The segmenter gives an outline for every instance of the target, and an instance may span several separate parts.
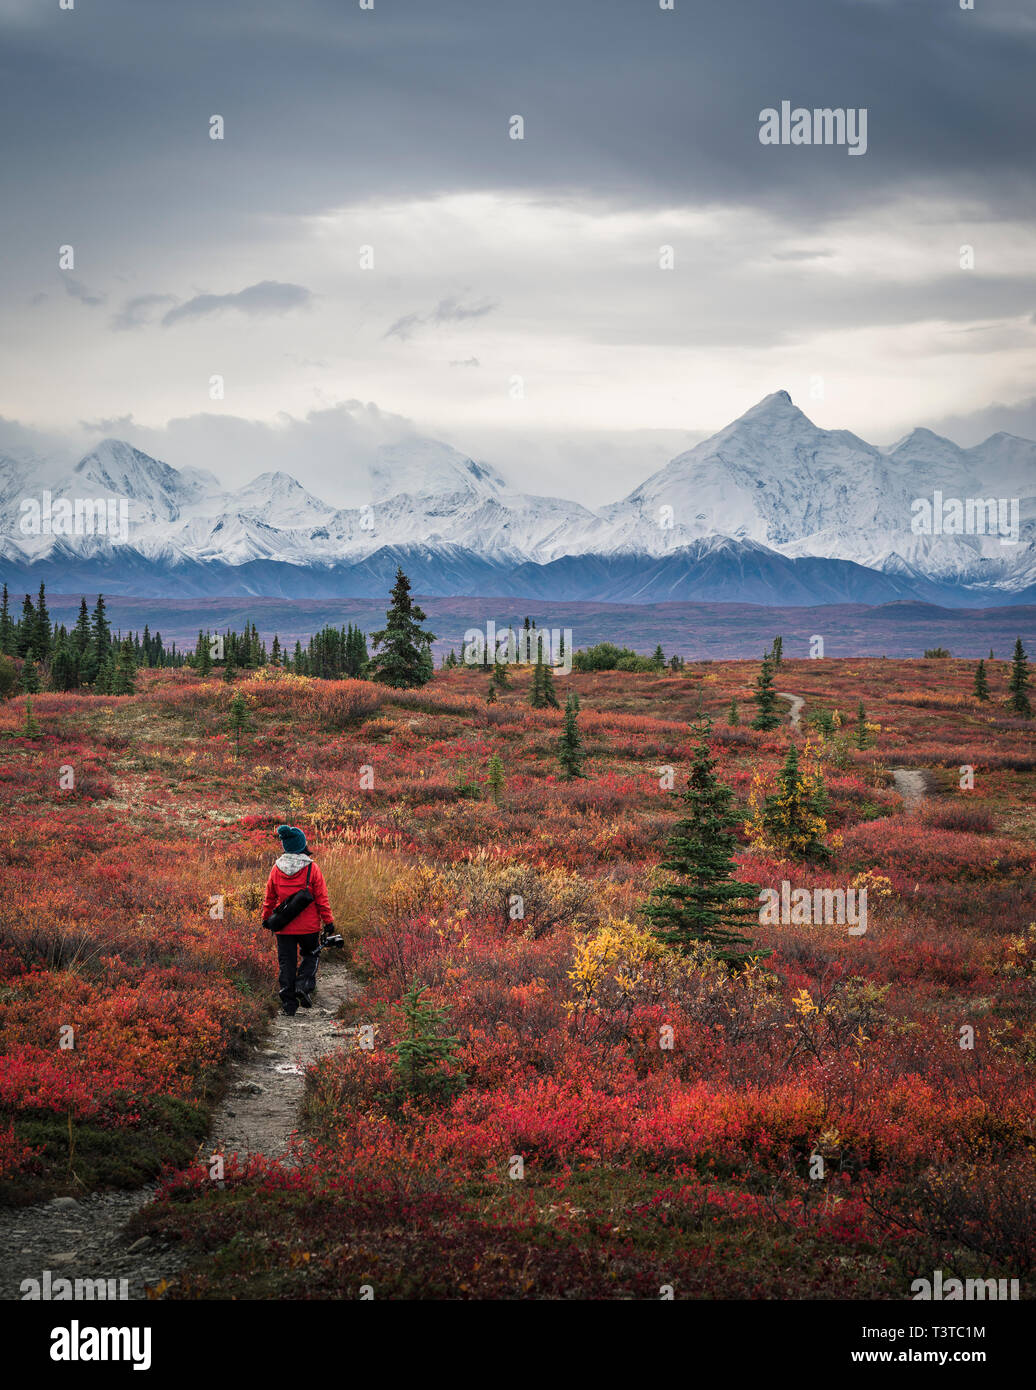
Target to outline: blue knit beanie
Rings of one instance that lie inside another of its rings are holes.
[[[305,853],[308,847],[305,834],[301,829],[285,824],[278,826],[276,832],[281,841],[285,853]]]

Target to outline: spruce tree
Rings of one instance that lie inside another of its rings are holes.
[[[790,742],[784,766],[780,774],[775,792],[766,798],[759,815],[759,824],[767,843],[779,853],[792,855],[811,861],[823,861],[829,859],[831,852],[821,839],[827,830],[825,815],[827,804],[826,789],[819,773],[807,781],[801,773],[796,745]]]
[[[8,589],[5,583],[2,589],[2,598],[0,598],[0,654],[11,656],[15,654],[16,646],[16,636],[15,625],[10,613]]]
[[[530,704],[534,709],[544,708],[546,704],[543,686],[543,680],[544,664],[541,659],[537,659],[533,669],[533,674],[530,693]]]
[[[728,714],[728,724],[733,727],[740,726],[740,716],[738,703],[736,697],[731,698]]]
[[[683,800],[684,813],[669,836],[660,869],[677,877],[655,888],[642,910],[656,936],[664,943],[685,953],[695,941],[705,944],[717,958],[736,968],[770,953],[753,947],[751,938],[738,929],[751,919],[758,919],[758,886],[735,879],[736,829],[742,818],[733,805],[733,791],[718,780],[709,742],[711,723],[707,718],[693,726],[698,740]]]
[[[763,658],[759,675],[755,683],[756,694],[753,698],[756,705],[756,714],[752,722],[752,728],[769,731],[780,726],[781,720],[776,707],[776,695],[773,684],[773,669],[768,653]]]
[[[582,767],[584,756],[581,736],[578,729],[577,719],[578,709],[578,699],[574,693],[568,697],[566,704],[563,731],[558,743],[558,753],[560,765],[566,778],[570,779],[583,777]]]
[[[41,582],[39,590],[35,618],[35,629],[33,639],[33,651],[38,661],[46,662],[50,655],[52,640],[52,634],[50,618],[46,603],[45,584]]]
[[[200,675],[206,676],[211,672],[212,666],[211,646],[209,634],[199,631],[195,657],[195,668]]]
[[[402,997],[401,1006],[404,1027],[399,1042],[389,1046],[394,1055],[393,1070],[397,1100],[409,1097],[419,1101],[447,1101],[465,1087],[467,1078],[457,1065],[459,1041],[457,1037],[446,1032],[449,1022],[448,1011],[422,998],[426,990],[415,980]]]
[[[542,698],[545,707],[557,709],[560,707],[555,688],[552,666],[546,662],[542,662],[541,688]],[[578,708],[578,697],[575,697],[577,710]]]
[[[20,689],[27,694],[39,693],[41,686],[39,674],[33,657],[30,653],[24,658],[20,681]]]
[[[114,694],[115,664],[114,659],[110,651],[100,664],[94,685],[95,692],[101,694]]]
[[[114,665],[109,693],[116,695],[126,695],[135,693],[136,662],[132,640],[128,637],[119,646],[117,658]]]
[[[100,664],[96,647],[91,637],[84,651],[78,655],[78,678],[81,685],[92,686],[96,687]],[[75,640],[79,638],[74,634]]]
[[[412,601],[410,581],[399,567],[391,594],[391,605],[386,615],[386,627],[369,635],[377,653],[370,661],[372,679],[396,688],[414,688],[425,684],[434,673],[428,648],[435,636],[420,626],[426,619],[426,614]]]
[[[666,662],[662,646],[658,643],[651,659],[651,664],[654,670],[660,672],[664,670]]]
[[[1020,636],[1016,641],[1012,661],[1012,666],[1008,684],[1009,695],[1008,706],[1015,713],[1024,718],[1031,718],[1033,712],[1028,693],[1029,678],[1027,657]]]
[[[235,735],[237,756],[240,756],[241,733],[248,728],[248,712],[246,703],[240,691],[232,697],[228,707],[228,716],[230,731]]]
[[[984,660],[980,659],[976,668],[973,694],[976,699],[983,702],[989,701],[990,695]]]
[[[363,675],[369,660],[365,636],[361,629],[350,624],[346,635],[345,646],[345,673],[351,677],[358,678]]]
[[[71,636],[72,644],[79,657],[85,652],[91,640],[91,634],[89,614],[85,597],[82,597],[76,623]]]
[[[837,729],[832,711],[825,708],[818,708],[810,716],[810,724],[817,729],[826,737],[833,735]]]
[[[98,594],[91,620],[92,636],[99,665],[107,657],[111,643],[111,636],[110,625],[107,618],[105,601],[102,594]]]
[[[500,805],[504,784],[504,773],[502,761],[495,752],[490,759],[488,767],[488,781],[493,804]]]
[[[66,692],[76,690],[79,685],[79,657],[74,645],[62,637],[55,645],[50,666],[50,685],[53,690]]]
[[[36,630],[36,614],[30,595],[24,594],[21,617],[17,627],[16,640],[16,654],[23,658],[34,654],[34,645]]]
[[[27,695],[25,707],[25,722],[23,730],[23,736],[27,738],[34,738],[38,736],[40,731],[38,724],[34,716],[32,705],[31,695]]]

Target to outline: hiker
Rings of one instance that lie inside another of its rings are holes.
[[[284,851],[276,861],[269,875],[262,907],[262,922],[265,927],[273,911],[299,891],[308,888],[314,899],[282,928],[276,932],[279,968],[279,991],[283,1012],[290,1017],[296,1014],[298,1005],[309,1008],[315,991],[318,961],[323,942],[318,929],[322,923],[325,937],[335,930],[325,881],[319,867],[313,862],[304,832],[297,827],[281,824],[276,831]]]

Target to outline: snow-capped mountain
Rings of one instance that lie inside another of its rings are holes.
[[[622,500],[595,512],[575,502],[517,492],[495,469],[435,440],[416,437],[382,448],[365,473],[366,505],[338,509],[306,490],[287,472],[265,472],[240,489],[226,491],[207,470],[174,468],[119,440],[105,440],[68,471],[37,459],[0,457],[0,567],[12,586],[44,579],[53,589],[103,584],[112,592],[218,592],[316,594],[381,592],[397,563],[404,563],[419,591],[444,594],[485,593],[643,601],[680,599],[800,602],[882,602],[899,599],[971,604],[1032,601],[1036,594],[1036,443],[1001,433],[968,450],[921,428],[884,450],[847,431],[820,429],[780,390],[648,478]],[[998,534],[915,534],[912,523],[916,502],[941,499],[1017,499],[1018,542],[1006,545]],[[126,535],[76,533],[53,522],[33,529],[30,504],[46,491],[57,498],[127,503]]]
[[[927,430],[917,430],[885,451],[847,431],[819,430],[792,402],[786,392],[776,392],[708,440],[676,458],[602,515],[610,526],[610,549],[663,554],[692,540],[717,533],[762,543],[790,556],[816,556],[845,559],[890,573],[914,573],[933,580],[1018,588],[1032,582],[1032,545],[1036,532],[1036,443],[1000,434],[967,451]],[[935,498],[937,491],[945,499],[1005,498],[1019,500],[1020,542],[1006,546],[998,536],[914,534],[912,528],[914,500]]]

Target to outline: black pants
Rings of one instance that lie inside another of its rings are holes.
[[[297,992],[311,994],[315,988],[317,969],[320,951],[320,933],[297,935],[280,934],[276,936],[279,967],[279,992],[282,1003],[287,1009],[295,1010]]]

